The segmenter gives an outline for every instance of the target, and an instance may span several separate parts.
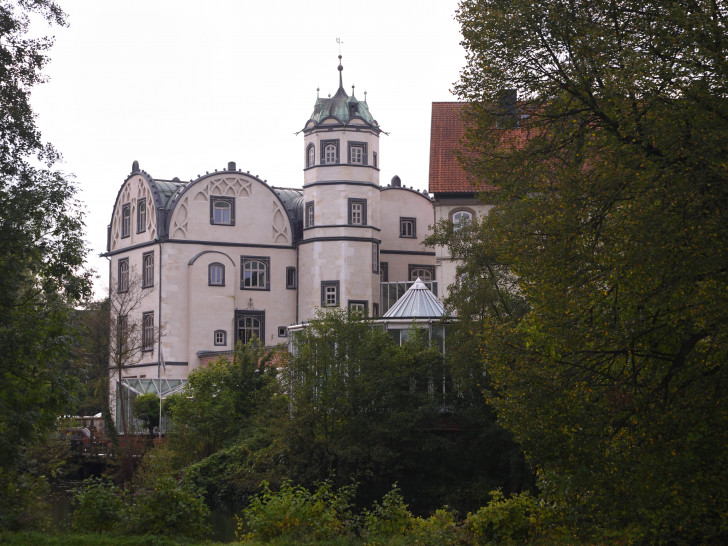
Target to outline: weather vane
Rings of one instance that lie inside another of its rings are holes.
[[[338,43],[339,55],[341,55],[341,43],[343,43],[339,37],[337,37],[336,39],[337,45]]]

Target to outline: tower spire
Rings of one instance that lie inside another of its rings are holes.
[[[338,69],[339,71],[339,81],[340,79],[339,89],[343,89],[343,81],[342,74],[343,70],[342,61],[341,63],[342,58],[341,54],[338,55],[339,61]]]

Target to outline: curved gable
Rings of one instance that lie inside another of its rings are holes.
[[[272,188],[255,176],[237,171],[222,171],[207,174],[188,184],[172,200],[167,217],[166,229],[170,239],[202,241],[214,241],[220,243],[247,243],[251,244],[291,246],[294,242],[294,231],[284,203]],[[218,208],[222,211],[215,215]]]
[[[159,192],[154,181],[149,174],[143,171],[137,171],[129,175],[120,188],[112,211],[112,215],[108,233],[107,250],[111,251],[153,240],[158,237],[160,232],[157,212],[163,205]],[[125,227],[123,216],[126,208],[129,208],[129,225]],[[140,220],[140,206],[143,201],[146,210]]]

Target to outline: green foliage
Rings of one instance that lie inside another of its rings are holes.
[[[211,542],[205,541],[200,542],[185,540],[181,541],[179,537],[153,536],[145,536],[137,535],[125,536],[86,532],[87,533],[61,534],[44,534],[37,532],[0,533],[0,543],[12,546],[25,546],[31,544],[35,546],[177,546],[181,544],[205,544],[209,546]]]
[[[154,428],[159,425],[160,413],[160,398],[154,393],[145,393],[134,399],[133,404],[134,416],[145,424],[149,432],[150,439],[153,435]]]
[[[340,486],[351,480],[361,483],[357,496],[357,504],[366,505],[385,494],[392,483],[398,481],[417,513],[426,513],[445,503],[466,510],[479,506],[487,491],[495,487],[520,487],[525,480],[518,476],[519,464],[511,464],[512,441],[497,425],[479,390],[469,388],[470,379],[465,374],[455,385],[451,380],[451,365],[437,349],[429,345],[426,334],[413,329],[409,341],[401,346],[395,345],[388,334],[366,321],[337,310],[320,315],[307,329],[295,334],[295,352],[281,373],[282,383],[290,397],[290,409],[282,424],[282,436],[290,457],[287,466],[288,477],[305,486],[333,474]],[[443,381],[448,389],[443,394]]]
[[[275,368],[266,366],[274,352],[261,347],[241,344],[237,347],[232,363],[223,357],[218,359],[205,368],[197,369],[191,373],[183,391],[167,398],[167,411],[171,419],[169,438],[171,447],[183,463],[191,463],[213,454],[225,445],[229,444],[251,424],[251,419],[267,401],[274,386]]]
[[[371,509],[364,511],[363,520],[363,534],[369,540],[382,540],[410,534],[414,528],[415,520],[403,498],[402,493],[395,484],[383,497],[381,502],[374,502]]]
[[[471,253],[466,256],[476,275],[487,278],[490,273],[477,256],[491,256],[515,281],[511,292],[525,299],[529,307],[506,320],[494,312],[483,312],[476,328],[488,377],[488,400],[540,470],[548,500],[562,507],[567,520],[598,535],[606,528],[638,527],[647,539],[681,542],[725,541],[727,535],[728,486],[723,478],[728,472],[728,417],[725,384],[728,371],[728,279],[725,268],[728,233],[728,116],[727,11],[723,2],[599,1],[595,2],[462,0],[458,15],[469,60],[456,91],[470,102],[467,137],[470,151],[462,156],[465,166],[482,182],[500,187],[490,198],[499,205],[476,230]],[[495,99],[504,88],[518,89],[521,99],[508,110]],[[479,303],[496,309],[492,293]]]
[[[201,492],[184,481],[178,482],[170,476],[161,476],[145,488],[135,493],[133,503],[127,509],[127,533],[161,535],[181,536],[193,538],[200,538],[208,535],[211,531],[208,521],[209,510],[205,503]]]
[[[411,540],[409,542],[420,545],[427,546],[453,545],[466,543],[465,533],[463,527],[459,524],[453,511],[446,507],[436,510],[434,514],[428,518],[416,518],[414,522],[414,528],[410,536]]]
[[[313,493],[304,488],[285,481],[278,492],[271,491],[267,482],[263,483],[261,493],[251,500],[250,504],[243,512],[243,517],[238,519],[237,539],[246,541],[255,540],[269,541],[277,539],[299,543],[320,541],[345,536],[351,533],[351,501],[356,486],[346,486],[335,490],[330,482],[321,482]]]
[[[258,493],[261,482],[266,481],[274,486],[279,486],[286,473],[284,462],[286,458],[285,446],[277,435],[277,431],[267,427],[257,427],[248,438],[241,438],[233,445],[222,449],[204,459],[185,468],[185,476],[191,483],[205,491],[206,502],[212,507],[223,506],[231,510],[236,510],[247,505],[250,499]]]
[[[500,491],[491,491],[491,501],[476,512],[469,514],[464,523],[465,527],[470,535],[478,544],[501,544],[524,543],[539,533],[541,513],[543,509],[539,507],[538,502],[528,493],[519,494],[506,499]]]
[[[24,516],[11,522],[10,514],[17,514],[17,507],[8,504],[18,496],[12,491],[28,491],[27,484],[36,482],[41,478],[16,476],[19,457],[25,447],[42,438],[53,427],[56,417],[68,409],[75,386],[74,370],[71,364],[76,330],[72,314],[72,307],[90,293],[90,275],[82,270],[86,252],[83,240],[83,216],[75,196],[75,187],[61,173],[49,169],[59,156],[51,146],[43,144],[29,102],[31,88],[44,80],[40,71],[48,60],[46,53],[53,41],[47,38],[29,38],[30,13],[35,13],[51,23],[64,24],[64,14],[56,3],[48,0],[21,2],[5,0],[0,7],[0,239],[0,401],[0,488],[12,494],[0,496],[1,526],[15,526]],[[36,167],[37,160],[47,165],[48,169]]]
[[[125,491],[108,482],[92,478],[84,482],[84,486],[74,491],[75,510],[72,516],[72,526],[75,531],[101,531],[122,535],[162,535],[192,538],[200,538],[208,535],[211,531],[208,523],[209,511],[200,492],[185,481],[179,482],[169,475],[159,475],[133,492]]]
[[[77,349],[78,366],[77,371],[80,383],[72,415],[94,415],[101,412],[110,419],[108,395],[109,381],[110,305],[109,297],[102,300],[87,303],[82,309],[77,309],[76,313],[80,326],[81,341]]]
[[[49,489],[48,484],[44,476],[38,476],[30,472],[9,472],[0,467],[0,529],[14,530],[25,529],[46,529],[50,523],[49,506],[44,499]]]
[[[102,479],[93,477],[85,480],[83,487],[74,490],[74,501],[75,507],[71,520],[71,528],[77,532],[92,532],[107,533],[117,529],[122,520],[124,503],[123,491]]]

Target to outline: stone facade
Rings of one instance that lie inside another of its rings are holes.
[[[384,313],[380,299],[380,282],[410,282],[421,276],[426,281],[438,281],[436,250],[422,245],[437,216],[432,199],[425,193],[402,187],[397,177],[386,187],[380,185],[379,125],[369,112],[367,104],[344,92],[340,76],[339,89],[331,99],[316,98],[314,110],[303,128],[303,188],[278,188],[230,163],[225,168],[186,182],[154,178],[135,163],[121,187],[112,211],[107,250],[110,268],[110,297],[125,293],[130,284],[141,283],[141,299],[129,321],[153,329],[152,343],[124,370],[123,377],[161,380],[185,380],[192,370],[207,363],[218,354],[229,354],[238,340],[247,341],[255,335],[268,347],[287,342],[287,326],[311,320],[321,306],[350,306],[374,317]]]

